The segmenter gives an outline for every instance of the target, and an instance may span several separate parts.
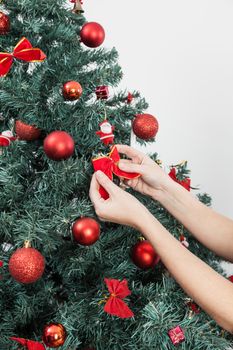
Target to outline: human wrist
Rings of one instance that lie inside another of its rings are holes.
[[[151,195],[152,199],[161,203],[162,203],[164,199],[168,196],[172,196],[180,187],[177,183],[168,176],[166,176],[161,182],[159,186],[152,191]]]

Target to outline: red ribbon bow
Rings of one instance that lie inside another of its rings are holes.
[[[128,283],[126,279],[120,281],[116,279],[109,279],[105,278],[104,280],[107,286],[110,296],[107,301],[104,308],[104,311],[111,315],[120,317],[121,318],[129,318],[134,316],[134,314],[127,305],[122,299],[130,295],[132,293],[131,292],[128,287]]]
[[[25,347],[29,350],[45,350],[45,348],[43,344],[39,342],[28,340],[23,338],[11,337],[10,339],[17,342]]]
[[[187,179],[181,180],[181,181],[177,179],[176,174],[176,168],[173,167],[170,171],[168,175],[176,182],[178,183],[182,186],[187,190],[190,191],[191,185],[191,179],[189,178],[185,178]]]
[[[46,56],[43,51],[38,48],[33,48],[29,40],[24,37],[23,37],[14,48],[13,53],[10,53],[0,52],[0,76],[5,76],[9,71],[12,65],[14,58],[29,62],[40,62],[45,60]]]
[[[114,174],[119,177],[121,177],[125,179],[131,179],[136,178],[140,176],[140,174],[136,173],[130,173],[123,171],[119,169],[118,164],[120,157],[116,146],[113,146],[109,155],[103,156],[101,156],[92,160],[92,163],[95,171],[101,170],[103,172],[108,176],[110,180],[113,180],[113,174]],[[100,187],[99,192],[101,196],[105,199],[109,199],[109,195],[105,189],[101,186]]]

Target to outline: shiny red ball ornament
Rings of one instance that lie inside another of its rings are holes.
[[[28,248],[24,247],[25,248],[20,248],[15,251],[12,255],[9,261],[9,271],[12,277],[18,282],[25,284],[33,283],[37,281],[42,275],[44,271],[45,267],[45,262],[44,258],[41,253],[37,250],[33,248],[29,247]]]
[[[95,22],[89,22],[85,24],[84,24],[80,32],[80,34],[81,42],[82,42],[87,46],[93,48],[95,48],[99,46],[104,42],[105,36],[105,32],[103,27],[99,24]]]
[[[20,120],[16,120],[15,125],[15,131],[17,136],[20,140],[31,141],[35,140],[39,138],[41,134],[41,130],[38,128],[32,125],[27,124],[23,122]]]
[[[52,132],[48,135],[47,136],[44,141],[44,150],[47,156],[51,159],[57,161],[64,160],[70,157],[74,153],[75,145],[73,138],[67,133],[64,131],[56,131]]]
[[[78,82],[74,81],[69,81],[63,84],[63,88],[62,90],[63,96],[66,100],[70,100],[71,101],[76,100],[80,98],[82,94],[82,87]]]
[[[82,217],[74,222],[72,228],[72,230],[73,236],[76,242],[82,245],[87,246],[94,244],[99,238],[100,234],[100,226],[98,222],[92,218],[88,217]]]
[[[158,131],[159,127],[158,121],[157,120],[153,115],[147,114],[138,114],[133,121],[132,125],[133,131],[138,138],[145,140],[147,140],[155,137]]]
[[[152,268],[159,262],[160,258],[155,251],[153,247],[149,241],[145,240],[144,240],[137,243],[133,246],[131,254],[132,260],[136,266],[142,269],[148,269]]]
[[[65,342],[67,335],[65,327],[61,324],[57,323],[50,323],[44,327],[43,334],[42,338],[45,345],[51,348],[57,348],[63,345]]]
[[[2,12],[0,12],[0,35],[4,35],[8,33],[10,30],[10,21],[9,16],[5,14]]]

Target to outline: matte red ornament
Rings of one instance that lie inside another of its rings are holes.
[[[62,90],[63,96],[66,100],[70,100],[71,101],[76,100],[80,98],[82,94],[82,87],[78,82],[74,81],[69,81],[63,84],[63,88]]]
[[[12,277],[18,282],[26,284],[36,282],[42,275],[44,271],[45,266],[45,262],[44,258],[41,253],[37,250],[29,247],[30,248],[20,248],[15,251],[12,255],[9,261],[9,271]]]
[[[184,341],[185,340],[185,336],[183,331],[181,327],[179,326],[177,326],[168,331],[168,334],[173,344],[173,345],[177,345]]]
[[[22,338],[12,337],[9,339],[17,342],[23,346],[28,350],[45,350],[45,349],[44,345],[39,342],[26,339]]]
[[[190,191],[191,187],[191,180],[190,178],[186,178],[183,180],[178,180],[176,174],[176,169],[174,166],[170,171],[168,175],[176,182],[180,184],[182,186],[187,190]]]
[[[157,254],[152,245],[149,241],[145,240],[144,240],[137,243],[133,246],[131,254],[132,260],[136,266],[142,269],[148,269],[152,268],[159,262],[160,258]]]
[[[41,134],[41,130],[35,126],[31,125],[25,123],[20,120],[16,120],[15,125],[15,130],[16,134],[20,140],[31,141],[35,140],[39,138]]]
[[[44,327],[42,339],[46,346],[53,348],[57,348],[63,345],[65,342],[67,335],[65,327],[61,324],[57,323],[50,323]]]
[[[108,86],[103,85],[101,86],[96,87],[95,94],[96,92],[97,99],[108,99],[109,95],[109,90]]]
[[[144,140],[148,140],[155,137],[158,131],[159,127],[158,121],[157,120],[153,115],[147,114],[138,114],[133,121],[132,124],[133,131],[137,137]]]
[[[10,21],[9,16],[5,14],[2,12],[0,12],[0,35],[4,35],[8,33],[10,30]]]
[[[80,34],[81,42],[82,42],[87,46],[93,48],[95,48],[101,45],[103,42],[105,38],[105,33],[104,29],[99,23],[95,22],[89,22],[85,24],[84,24],[80,32]]]
[[[67,133],[64,131],[54,131],[47,135],[47,136],[44,141],[44,150],[46,154],[50,159],[58,161],[67,159],[68,158],[74,153],[75,145],[73,138]]]
[[[92,218],[88,217],[82,217],[75,221],[72,226],[72,233],[75,240],[78,243],[85,246],[89,246],[93,244],[99,239],[100,233],[100,226],[98,222]]]
[[[104,310],[106,312],[111,315],[120,317],[121,318],[129,318],[134,316],[134,314],[127,305],[122,299],[126,298],[127,296],[131,295],[131,292],[128,287],[128,283],[126,279],[122,280],[122,281],[115,279],[109,279],[105,278],[104,280],[107,286],[110,295],[105,305]]]

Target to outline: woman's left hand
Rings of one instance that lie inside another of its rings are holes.
[[[147,213],[148,211],[137,199],[130,194],[120,188],[116,185],[101,171],[97,171],[97,172],[93,174],[90,186],[90,190],[89,194],[97,215],[102,220],[130,226],[140,229],[141,224],[140,219],[144,216],[143,212]],[[100,185],[105,188],[109,195],[109,199],[105,200],[101,197],[99,193],[99,189]]]

